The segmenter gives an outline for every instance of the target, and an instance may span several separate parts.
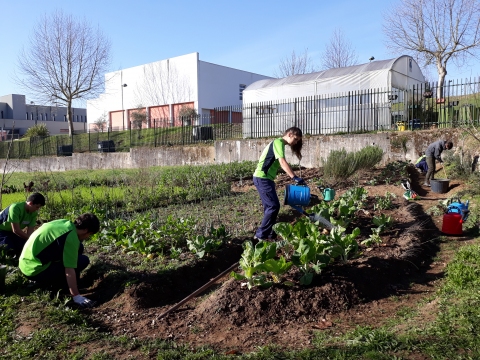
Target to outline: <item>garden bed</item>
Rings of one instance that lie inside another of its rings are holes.
[[[412,187],[424,196],[418,202],[407,202],[402,196],[404,189],[395,184],[367,186],[369,197],[364,211],[357,214],[353,224],[361,229],[360,237],[364,239],[370,231],[377,196],[390,192],[396,194],[392,208],[381,212],[394,218],[394,226],[382,235],[382,243],[368,247],[360,246],[360,255],[345,264],[336,262],[314,277],[312,284],[308,286],[300,286],[293,272],[286,274],[294,283],[293,287],[278,283],[267,289],[255,288],[249,290],[238,281],[226,276],[205,292],[163,318],[157,318],[168,309],[239,260],[242,251],[241,242],[252,238],[235,238],[218,251],[201,259],[192,259],[183,266],[158,274],[146,272],[134,274],[135,280],[128,286],[118,287],[117,283],[100,278],[95,280],[90,289],[93,293],[91,297],[99,300],[101,306],[88,311],[94,326],[117,335],[126,334],[138,337],[170,340],[194,346],[209,345],[223,349],[242,352],[254,350],[257,345],[275,343],[290,348],[301,348],[311,343],[314,332],[337,326],[333,319],[345,317],[349,312],[362,312],[364,324],[376,324],[382,318],[369,318],[365,315],[376,307],[378,303],[432,280],[430,272],[436,264],[433,260],[438,250],[438,216],[433,218],[425,214],[426,209],[446,198],[450,194],[435,194],[418,188],[419,179],[415,175]],[[249,191],[253,188],[250,179],[232,183],[233,191]],[[300,214],[283,210],[278,221],[295,222]],[[312,180],[319,174],[314,168],[303,172],[302,177]],[[313,203],[321,201],[321,196],[313,186]],[[279,179],[279,189],[290,181],[284,176]],[[453,183],[452,189],[460,185]]]

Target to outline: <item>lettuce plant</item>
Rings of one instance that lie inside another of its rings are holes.
[[[302,273],[300,280],[300,284],[305,285],[310,285],[313,279],[313,272],[319,274],[323,268],[327,266],[330,260],[330,256],[329,255],[317,252],[317,249],[314,242],[310,239],[305,238],[300,240],[299,244],[291,258],[293,263],[299,268]]]
[[[190,251],[196,254],[199,258],[203,258],[205,253],[209,253],[218,249],[226,240],[230,238],[230,235],[227,231],[224,225],[222,225],[218,228],[216,228],[212,225],[207,235],[198,235],[192,239],[187,239],[187,245]]]
[[[263,273],[265,269],[263,264],[270,259],[274,259],[276,253],[277,247],[276,243],[272,243],[260,241],[254,247],[251,241],[245,241],[242,246],[244,250],[239,263],[241,268],[244,272],[244,275],[233,272],[230,275],[237,280],[246,280],[246,283],[249,289],[255,286],[270,286],[271,284]]]
[[[278,260],[274,259],[270,259],[266,260],[263,264],[262,269],[270,275],[275,283],[280,283],[282,275],[289,271],[293,264],[292,262],[287,262],[285,258],[282,255]]]
[[[330,255],[334,258],[339,257],[344,263],[348,261],[348,259],[356,255],[358,251],[358,244],[355,239],[360,235],[360,230],[357,226],[351,234],[345,234],[345,228],[340,227],[336,227],[330,231],[329,236],[332,243],[332,246],[330,250]]]

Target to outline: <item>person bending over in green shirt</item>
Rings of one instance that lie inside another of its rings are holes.
[[[296,183],[300,185],[304,184],[304,179],[297,177],[285,159],[285,146],[288,145],[300,161],[302,157],[301,151],[303,146],[302,139],[302,131],[297,127],[291,127],[284,132],[283,136],[274,140],[263,150],[256,169],[253,175],[253,180],[261,199],[264,210],[264,214],[261,225],[257,228],[254,238],[264,240],[276,240],[276,234],[273,230],[273,226],[276,222],[277,216],[280,209],[280,203],[275,188],[275,178],[280,167],[284,170],[287,175]]]
[[[0,245],[6,245],[8,251],[17,257],[19,256],[25,243],[34,230],[39,209],[45,205],[45,199],[43,195],[39,193],[32,193],[27,199],[26,201],[14,203],[5,208],[0,214]],[[26,232],[24,231],[25,227],[28,228]]]
[[[46,223],[32,233],[25,245],[19,260],[19,267],[21,271],[27,278],[36,282],[42,286],[53,286],[59,288],[68,288],[74,302],[81,307],[92,307],[96,303],[80,295],[77,284],[81,273],[89,264],[90,260],[83,252],[83,241],[99,231],[100,225],[98,218],[94,214],[86,213],[81,215],[73,222],[64,219],[56,220]]]

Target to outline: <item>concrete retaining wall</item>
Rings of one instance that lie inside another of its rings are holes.
[[[19,172],[80,170],[134,168],[141,168],[155,166],[202,165],[250,160],[257,161],[264,148],[272,139],[266,138],[262,139],[230,140],[216,141],[213,146],[200,145],[196,146],[180,146],[149,148],[132,148],[128,153],[76,153],[68,157],[35,157],[25,160],[10,160],[8,164],[8,170]],[[376,145],[383,149],[384,153],[383,163],[399,160],[416,160],[429,144],[439,139],[452,140],[456,146],[459,132],[453,129],[441,130],[435,130],[394,132],[385,132],[374,134],[355,134],[305,137],[301,165],[308,168],[321,166],[322,159],[326,158],[331,150],[339,150],[344,148],[348,151],[356,151],[368,145]],[[298,159],[292,156],[287,146],[287,161],[293,164],[298,164]],[[0,158],[0,168],[4,168],[5,160]]]

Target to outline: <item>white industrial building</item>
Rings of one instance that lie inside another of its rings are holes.
[[[195,109],[199,116],[192,125],[210,124],[213,108],[228,105],[242,105],[242,92],[249,85],[259,80],[269,79],[269,77],[223,66],[199,60],[199,54],[196,52],[105,74],[105,92],[96,99],[87,101],[87,112],[90,128],[98,119],[105,119],[110,130],[119,130],[131,128],[132,112],[143,112],[146,116],[146,121],[144,127],[158,127],[177,126],[181,124],[179,117],[182,108]]]
[[[62,106],[52,106],[35,103],[31,100],[27,105],[25,95],[15,94],[0,96],[0,126],[3,131],[2,133],[11,131],[12,127],[14,126],[16,134],[23,135],[27,129],[37,124],[45,124],[51,135],[58,134],[69,134],[69,128],[67,118],[67,108]],[[86,108],[72,108],[73,114],[73,120],[74,130],[81,131],[85,131],[87,122]]]
[[[409,93],[414,85],[426,82],[422,72],[415,60],[409,56],[401,56],[394,59],[375,61],[359,65],[316,72],[308,74],[290,76],[285,78],[260,80],[248,86],[243,92],[244,104],[243,113],[244,137],[252,137],[276,135],[291,126],[300,126],[306,133],[319,134],[390,129],[392,125],[391,113],[393,104],[408,106]],[[397,116],[402,116],[403,108],[397,107]]]

